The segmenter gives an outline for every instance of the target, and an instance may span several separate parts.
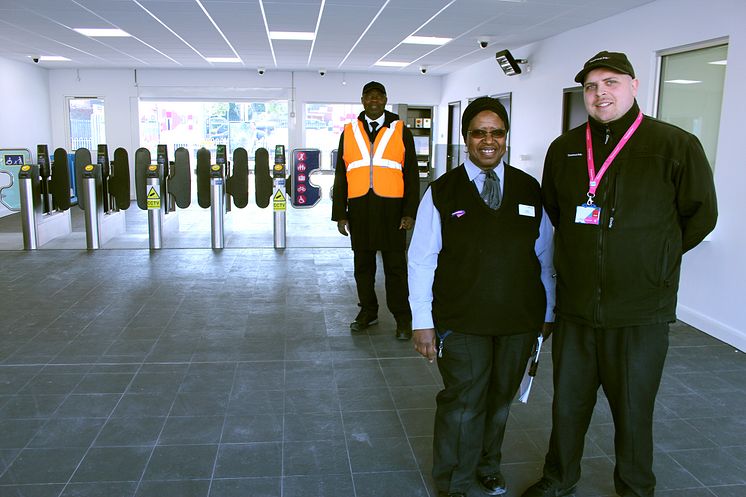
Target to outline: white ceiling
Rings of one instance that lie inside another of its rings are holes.
[[[71,62],[40,62],[42,67],[106,68],[223,68],[310,71],[346,72],[367,71],[415,73],[426,65],[429,74],[442,75],[490,57],[499,49],[513,49],[645,4],[653,0],[617,0],[610,2],[595,0],[0,0],[0,57],[32,63],[33,56],[54,55],[70,58]],[[131,34],[131,38],[89,38],[75,32],[72,28],[119,28]],[[268,39],[268,31],[317,31],[316,41],[278,41]],[[404,38],[412,35],[450,37],[452,41],[440,47],[402,44]],[[410,63],[406,68],[377,67],[373,64],[380,59]],[[204,57],[237,57],[242,63],[209,63]],[[479,49],[480,38],[490,41],[486,49]]]

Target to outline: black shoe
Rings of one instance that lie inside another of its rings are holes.
[[[359,313],[355,319],[350,325],[351,331],[356,332],[362,331],[366,329],[372,325],[378,323],[377,315],[369,313],[363,310],[359,312]]]
[[[482,491],[488,495],[494,496],[506,493],[507,489],[506,483],[503,475],[499,472],[489,475],[480,477],[479,481]]]
[[[411,318],[397,318],[396,338],[403,341],[412,339],[412,331]]]
[[[561,488],[558,482],[545,477],[544,477],[526,490],[521,497],[575,497],[575,487],[567,488]]]

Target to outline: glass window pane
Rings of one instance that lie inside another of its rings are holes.
[[[727,58],[727,44],[663,56],[661,62],[661,77],[658,110],[658,118],[676,125],[696,135],[702,143],[711,166],[715,168],[717,145]]]
[[[68,98],[68,106],[70,125],[70,146],[71,150],[76,150],[79,148],[86,148],[95,154],[98,144],[106,144],[104,105],[104,100],[95,98]]]
[[[363,110],[363,106],[359,103],[355,104],[342,104],[310,103],[305,105],[304,132],[304,143],[306,148],[315,148],[321,150],[321,169],[334,169],[335,165],[331,163],[331,151],[338,148],[340,136],[346,123],[354,121]],[[386,110],[391,110],[389,105]]]

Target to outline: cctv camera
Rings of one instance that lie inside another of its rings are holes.
[[[257,69],[258,74],[260,75],[264,75],[265,73],[265,68],[261,67]]]
[[[480,48],[484,49],[488,47],[489,43],[489,40],[484,39],[480,39],[479,41],[478,39],[478,43],[480,47]]]
[[[426,74],[427,70],[427,67],[425,66],[420,66],[420,71],[422,74]]]
[[[326,72],[326,70],[324,69],[319,69],[319,71],[318,71],[320,76],[325,76]]]
[[[40,57],[38,56],[32,56],[32,59],[34,63],[39,63]]]

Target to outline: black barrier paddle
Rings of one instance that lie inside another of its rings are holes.
[[[110,174],[108,180],[108,186],[109,192],[114,198],[117,209],[126,210],[130,205],[130,172],[128,154],[125,148],[119,147],[114,152],[114,159],[110,165]]]
[[[137,205],[142,210],[147,210],[147,175],[146,175],[148,168],[151,164],[151,155],[149,149],[143,147],[136,150],[135,161],[135,182]]]
[[[211,154],[209,150],[203,147],[197,151],[197,164],[196,168],[197,176],[197,194],[199,207],[208,208],[211,206],[210,183]]]
[[[232,175],[226,180],[226,188],[228,193],[233,197],[234,205],[239,208],[246,208],[249,199],[248,184],[248,153],[244,148],[240,147],[234,150],[233,157],[233,162]]]
[[[85,201],[81,201],[84,195],[83,180],[83,171],[86,166],[92,164],[90,151],[85,148],[80,148],[75,151],[75,175],[78,192],[78,206],[81,210],[85,210]]]
[[[188,208],[191,202],[191,181],[190,158],[189,151],[183,147],[179,147],[175,152],[175,161],[172,167],[172,177],[168,179],[169,185],[168,191],[174,198],[176,205],[180,208]]]
[[[70,178],[70,172],[69,172],[67,151],[62,148],[57,148],[54,153],[54,161],[51,167],[51,178],[49,182],[49,189],[52,196],[53,206],[57,209],[64,211],[69,209],[71,205]]]
[[[255,185],[256,195],[255,202],[258,207],[265,208],[269,205],[273,190],[273,182],[269,164],[269,154],[266,148],[258,148],[255,153]]]

